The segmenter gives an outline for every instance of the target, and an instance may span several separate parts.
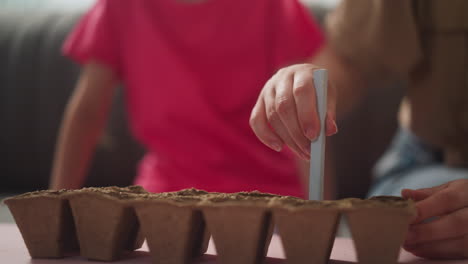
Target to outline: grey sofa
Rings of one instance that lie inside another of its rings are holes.
[[[0,10],[0,173],[1,177],[0,192],[17,192],[47,188],[57,132],[64,108],[78,74],[78,66],[60,55],[61,43],[80,15],[83,10],[52,11],[28,10]],[[339,123],[340,132],[329,141],[328,148],[333,150],[333,169],[336,175],[337,197],[364,196],[369,185],[372,165],[387,145],[396,126],[395,113],[402,90],[394,87],[373,89],[362,105],[344,120]],[[120,94],[115,101],[109,124],[92,165],[86,185],[100,186],[105,185],[126,185],[131,183],[135,172],[135,165],[143,153],[142,148],[136,144],[129,134],[122,108],[122,102]],[[320,21],[328,9],[318,6],[310,6]]]
[[[79,72],[79,67],[60,54],[61,43],[83,11],[43,11],[39,12],[12,8],[0,12],[0,141],[0,169],[2,177],[0,187],[0,192],[6,192],[39,189],[47,187],[57,132],[64,108],[73,88]],[[116,185],[126,185],[131,183],[135,169],[135,164],[142,152],[141,148],[134,142],[129,135],[121,105],[120,93],[116,99],[105,138],[99,146],[86,184],[95,186],[111,184]]]

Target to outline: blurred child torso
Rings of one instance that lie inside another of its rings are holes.
[[[230,192],[252,190],[299,196],[303,194],[294,159],[288,152],[276,153],[259,142],[249,127],[250,112],[261,89],[270,76],[280,67],[309,58],[323,42],[319,31],[296,0],[206,0],[200,3],[185,3],[174,0],[101,0],[90,10],[77,26],[63,47],[66,53],[83,63],[92,58],[111,66],[125,84],[126,101],[132,131],[139,141],[145,145],[148,151],[140,164],[136,182],[153,192],[170,191],[191,187],[214,191]]]

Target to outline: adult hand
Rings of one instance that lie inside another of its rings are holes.
[[[277,151],[281,151],[285,144],[300,157],[307,160],[310,159],[310,142],[314,140],[318,137],[320,130],[320,123],[317,110],[316,95],[313,79],[313,71],[320,68],[311,64],[297,64],[281,69],[267,82],[263,88],[251,115],[250,124],[257,137],[267,146]],[[335,119],[336,115],[336,89],[329,81],[328,90],[326,124],[326,135],[329,136],[337,133],[337,127]]]
[[[418,214],[410,227],[408,235],[404,245],[406,250],[420,257],[440,259],[459,259],[468,258],[468,180],[457,180],[436,187],[416,190],[412,190],[406,189],[402,191],[402,196],[406,198],[410,198],[416,201],[416,206]],[[424,220],[431,219],[428,221]]]

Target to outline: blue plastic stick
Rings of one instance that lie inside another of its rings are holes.
[[[316,92],[317,106],[320,122],[320,132],[318,138],[311,143],[311,158],[310,163],[309,186],[309,200],[323,200],[324,169],[325,151],[325,121],[327,105],[327,87],[328,77],[327,70],[323,69],[319,69],[314,71],[313,75],[314,79],[314,84]]]

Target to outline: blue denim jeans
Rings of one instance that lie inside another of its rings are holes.
[[[448,167],[443,164],[441,151],[426,144],[410,132],[401,128],[394,138],[389,148],[378,162],[374,168],[374,180],[368,196],[383,195],[393,195],[400,196],[401,190],[406,188],[413,189],[432,187],[451,181],[459,179],[468,179],[468,169],[464,168],[452,168]]]

